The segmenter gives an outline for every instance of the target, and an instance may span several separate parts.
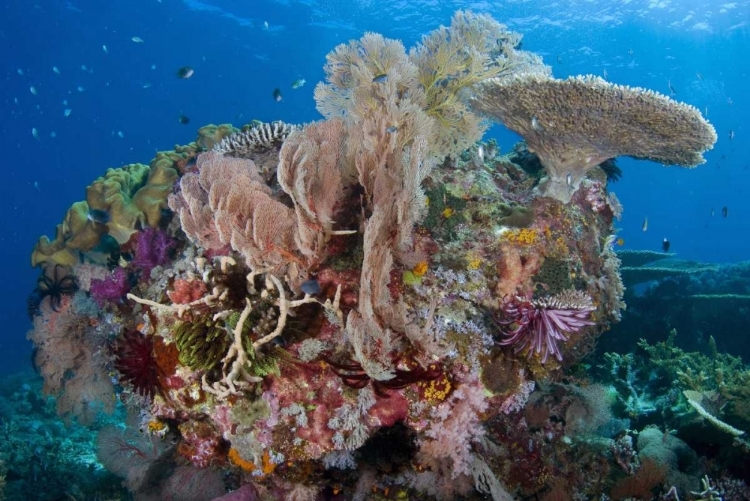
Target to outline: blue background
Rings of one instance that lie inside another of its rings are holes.
[[[674,97],[698,107],[715,126],[720,139],[702,167],[691,170],[620,158],[624,179],[611,186],[626,208],[619,232],[627,248],[659,250],[666,236],[679,258],[728,263],[748,259],[750,151],[744,119],[750,110],[747,88],[750,75],[750,6],[745,2],[722,2],[650,0],[454,2],[414,1],[189,1],[167,0],[130,1],[75,0],[71,1],[14,2],[0,9],[0,147],[0,173],[0,261],[7,267],[0,288],[0,373],[29,367],[30,351],[25,301],[39,273],[29,265],[30,251],[41,234],[52,236],[70,204],[85,198],[85,187],[108,168],[136,162],[148,163],[156,152],[195,140],[197,127],[210,123],[243,124],[253,119],[299,123],[319,119],[312,95],[315,84],[323,79],[324,56],[338,44],[372,31],[403,40],[407,48],[440,24],[448,24],[453,11],[467,8],[489,14],[524,35],[523,48],[543,55],[557,77],[581,74],[605,75],[612,82],[649,88],[669,95],[669,82],[678,93]],[[497,126],[486,137],[496,137],[505,152],[519,138]],[[189,81],[175,77],[177,68],[188,65],[196,69]],[[280,87],[285,99],[275,103],[272,91]],[[293,80],[306,78],[306,86],[293,91]],[[188,126],[178,123],[181,112],[192,119]],[[640,231],[644,217],[650,219],[648,232]],[[729,218],[720,217],[724,205],[729,208]],[[38,129],[39,139],[32,137],[32,128]]]

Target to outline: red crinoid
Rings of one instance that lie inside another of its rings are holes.
[[[557,341],[567,341],[569,334],[577,332],[583,327],[595,323],[587,319],[595,308],[590,297],[585,293],[573,290],[567,290],[557,295],[535,300],[529,295],[504,300],[500,310],[503,318],[497,322],[503,326],[511,326],[511,330],[502,330],[506,338],[499,343],[504,346],[514,346],[516,354],[528,348],[528,356],[541,354],[543,363],[545,363],[549,355],[553,355],[561,362],[562,354]]]
[[[115,357],[114,366],[121,376],[121,381],[129,383],[138,394],[152,398],[157,392],[161,393],[161,371],[154,350],[154,341],[153,336],[145,335],[134,329],[128,329],[116,343],[113,352]]]

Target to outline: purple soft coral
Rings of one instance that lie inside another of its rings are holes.
[[[136,235],[134,254],[133,265],[143,270],[143,276],[149,277],[152,269],[157,266],[167,264],[170,260],[170,253],[175,246],[175,240],[170,237],[165,231],[153,228],[147,228]]]
[[[562,361],[562,354],[557,341],[568,341],[568,334],[578,332],[582,327],[595,324],[589,318],[591,312],[595,309],[589,296],[582,292],[571,290],[567,290],[555,296],[535,300],[530,297],[517,296],[504,302],[501,308],[504,319],[498,322],[503,325],[515,325],[515,328],[503,333],[508,337],[499,344],[506,346],[515,346],[516,353],[528,348],[528,356],[542,354],[542,364],[547,361],[548,355],[554,355],[558,360]]]
[[[129,274],[122,268],[118,267],[107,277],[103,279],[93,279],[89,288],[91,296],[100,308],[109,303],[118,303],[124,295],[131,289],[131,284]]]

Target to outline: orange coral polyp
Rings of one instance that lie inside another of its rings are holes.
[[[228,453],[228,457],[231,463],[245,471],[250,472],[256,471],[257,467],[253,462],[243,459],[235,448],[231,448]],[[267,450],[263,450],[261,470],[264,476],[269,475],[275,471],[277,465],[271,461],[270,455]]]
[[[428,270],[428,265],[427,261],[422,261],[418,263],[417,263],[412,270],[413,273],[418,277],[420,277],[424,275]]]
[[[524,228],[518,230],[512,231],[505,234],[505,239],[511,242],[520,244],[525,245],[532,245],[537,242],[538,234],[535,229],[530,229]]]

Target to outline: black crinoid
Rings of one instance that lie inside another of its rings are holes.
[[[45,298],[49,298],[50,306],[55,312],[61,307],[63,296],[74,294],[78,289],[78,285],[75,277],[68,267],[58,264],[48,264],[37,281],[37,286],[32,292],[27,301],[27,310],[30,318],[32,318],[37,314]]]

